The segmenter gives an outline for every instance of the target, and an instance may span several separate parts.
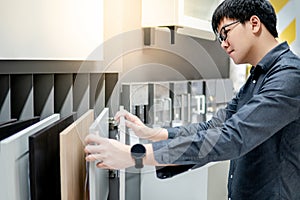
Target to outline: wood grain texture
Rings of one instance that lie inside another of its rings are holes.
[[[86,165],[84,149],[85,145],[84,143],[84,139],[89,132],[89,126],[93,123],[94,119],[94,110],[89,110],[84,114],[77,120],[66,129],[60,133],[60,151],[61,189],[61,200],[87,200],[88,198],[86,194],[89,192],[85,190],[86,169]]]

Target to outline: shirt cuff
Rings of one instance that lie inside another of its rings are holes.
[[[153,142],[152,144],[154,155],[155,160],[159,163],[162,164],[168,164],[170,163],[170,159],[168,151],[169,151],[168,145],[170,141],[171,140],[164,140],[157,142]]]
[[[177,136],[179,131],[179,127],[173,127],[171,128],[167,128],[168,134],[168,139],[172,139],[176,137]]]

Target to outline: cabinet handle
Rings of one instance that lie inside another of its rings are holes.
[[[196,95],[194,96],[197,101],[197,107],[196,111],[194,108],[193,112],[197,114],[205,114],[205,95]]]

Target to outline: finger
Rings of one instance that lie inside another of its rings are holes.
[[[88,144],[100,144],[104,142],[105,142],[105,138],[100,137],[99,135],[93,134],[88,134],[85,138],[85,143]]]
[[[135,115],[129,112],[127,112],[126,115],[123,116],[129,121],[136,122],[136,121],[140,121],[140,119]]]
[[[124,116],[125,117],[129,112],[126,110],[120,110],[122,111],[118,111],[114,117],[114,118],[118,123],[120,119],[120,117]]]
[[[85,158],[86,161],[91,162],[96,161],[100,162],[101,160],[101,163],[103,159],[101,155],[102,154],[89,154],[91,155],[87,155]]]
[[[120,115],[121,117],[120,111],[116,113],[114,117],[114,120],[119,123]]]
[[[130,121],[134,122],[136,121],[140,121],[138,117],[135,115],[134,115],[126,110],[121,110],[123,111],[120,111],[116,114],[115,119],[115,120],[119,122],[120,121],[120,117],[123,117]]]
[[[90,154],[92,154],[103,153],[103,149],[102,145],[87,145],[84,149],[85,153]]]
[[[99,168],[104,169],[115,169],[111,167],[110,167],[102,162],[98,162],[96,166]]]

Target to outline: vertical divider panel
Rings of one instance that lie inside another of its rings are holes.
[[[10,76],[8,75],[0,75],[0,122],[10,121],[9,120],[11,119],[11,95],[10,80]]]
[[[54,112],[56,113],[60,113],[62,118],[63,117],[67,116],[73,113],[73,74],[55,74],[54,77]]]
[[[33,76],[34,96],[34,115],[38,116],[42,119],[43,119],[53,114],[54,114],[54,75],[52,74],[36,74],[34,75]]]
[[[33,117],[34,116],[33,105],[33,75],[31,74],[17,74],[15,75],[11,75],[11,106],[12,118],[23,119],[28,119]]]
[[[86,112],[89,108],[89,104],[90,100],[89,101],[90,96],[89,93],[90,83],[89,74],[85,73],[76,73],[78,74],[73,74],[73,111],[77,113],[78,117],[79,117]]]
[[[98,116],[104,108],[105,106],[105,74],[99,73],[91,73],[90,76],[90,109],[94,109],[95,115],[96,116]]]
[[[111,97],[112,94],[118,81],[118,73],[106,73],[105,76],[105,105],[106,105]]]
[[[119,109],[122,92],[121,94],[121,87],[120,83],[118,83],[119,78],[119,74],[117,73],[105,73],[105,107],[109,107],[110,108],[109,112],[110,116],[114,116],[115,114]],[[125,108],[126,108],[124,104],[122,104]]]

